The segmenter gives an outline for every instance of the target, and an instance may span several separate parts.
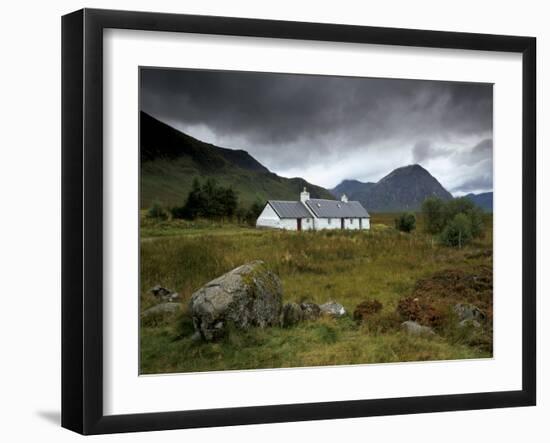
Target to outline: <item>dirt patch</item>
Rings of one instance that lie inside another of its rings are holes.
[[[490,258],[493,256],[493,250],[491,249],[484,249],[476,251],[465,255],[465,258],[468,259]]]
[[[446,308],[444,303],[435,304],[433,301],[423,298],[406,297],[400,300],[397,306],[397,311],[403,321],[409,320],[414,321],[426,326],[435,327],[440,326],[446,314]]]
[[[354,320],[359,321],[364,321],[373,315],[381,311],[383,306],[381,302],[375,299],[371,300],[367,300],[360,303],[354,310],[353,315]]]
[[[492,269],[488,266],[480,266],[471,271],[457,270],[445,270],[434,274],[428,278],[418,280],[411,294],[412,299],[417,298],[427,300],[446,300],[450,303],[462,303],[466,302],[471,303],[486,311],[492,307],[493,283],[493,274]]]
[[[468,303],[476,306],[487,314],[487,320],[492,324],[493,273],[490,266],[480,266],[467,271],[457,269],[440,271],[427,278],[418,280],[413,289],[410,296],[399,300],[396,311],[403,320],[412,320],[424,325],[435,327],[441,326],[452,314],[452,306],[458,303]]]

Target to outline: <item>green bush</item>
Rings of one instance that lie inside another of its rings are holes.
[[[395,219],[395,228],[400,231],[409,233],[416,228],[416,217],[414,213],[404,213]]]
[[[216,180],[208,178],[202,185],[199,179],[195,178],[185,204],[180,207],[176,207],[171,210],[173,218],[193,220],[198,218],[221,219],[225,217],[233,218],[238,206],[238,197],[236,192],[230,187],[226,188],[217,184]]]
[[[439,233],[443,230],[445,226],[446,220],[445,202],[439,198],[435,197],[430,197],[425,200],[422,205],[422,211],[425,221],[425,229],[428,233],[435,234]]]
[[[472,237],[477,238],[482,237],[484,228],[483,219],[483,211],[478,207],[474,207],[469,210],[466,214],[470,220],[471,226]]]
[[[477,238],[482,236],[484,228],[483,223],[483,214],[481,209],[468,199],[463,197],[453,199],[447,202],[435,197],[432,197],[425,200],[422,207],[425,223],[426,231],[432,234],[439,234],[443,244],[450,246],[456,246],[460,247],[469,242],[473,238]]]
[[[167,213],[163,208],[159,202],[155,201],[149,209],[148,208],[147,214],[148,218],[160,220],[166,220],[168,217]]]
[[[458,213],[446,226],[441,234],[441,239],[442,243],[448,246],[461,247],[468,243],[472,238],[472,224],[470,219],[465,213]]]

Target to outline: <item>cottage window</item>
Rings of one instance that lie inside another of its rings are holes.
[[[350,222],[350,224],[353,224],[354,221],[353,217]]]
[[[330,218],[328,218],[328,223],[329,225],[332,224],[332,219]]]

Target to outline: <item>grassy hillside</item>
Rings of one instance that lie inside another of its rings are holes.
[[[451,291],[441,291],[441,285],[447,278],[452,284],[457,275],[474,276],[468,281],[479,281],[476,276],[482,271],[492,277],[492,216],[485,216],[485,237],[461,249],[442,247],[434,238],[422,232],[422,217],[419,218],[419,232],[404,234],[393,229],[393,214],[373,214],[371,231],[291,232],[264,230],[199,220],[194,222],[178,221],[155,222],[147,219],[142,219],[141,242],[141,311],[155,303],[148,290],[158,283],[179,292],[183,299],[183,311],[177,316],[152,324],[141,324],[141,372],[146,373],[204,371],[234,369],[290,367],[491,357],[492,353],[492,322],[478,330],[462,329],[448,325],[439,326],[434,337],[409,336],[400,330],[396,310],[399,301],[414,295],[419,286],[436,301],[451,296]],[[288,329],[276,327],[231,334],[227,339],[213,343],[194,342],[190,337],[191,331],[185,310],[192,293],[212,279],[246,262],[257,259],[264,260],[281,278],[284,290],[284,303],[307,301],[322,303],[333,300],[343,304],[349,314],[342,318],[305,322]],[[486,310],[492,321],[492,291],[472,292],[459,285],[452,296],[473,302]],[[357,323],[351,317],[354,308],[365,299],[377,299],[384,305],[382,311],[367,322]]]
[[[140,202],[141,208],[148,208],[155,200],[167,208],[184,203],[194,178],[215,178],[220,184],[233,187],[238,193],[240,205],[247,206],[258,200],[263,202],[269,199],[297,200],[302,189],[307,187],[313,198],[334,198],[326,189],[311,184],[300,178],[285,178],[272,173],[245,151],[221,148],[195,139],[165,124],[142,112],[140,118],[140,131],[141,187]]]

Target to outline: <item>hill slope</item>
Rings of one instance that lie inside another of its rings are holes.
[[[313,198],[333,198],[329,191],[321,187],[313,185],[301,178],[283,178],[271,172],[246,151],[226,149],[200,141],[177,130],[141,111],[140,116],[140,149],[141,169],[140,208],[148,208],[155,199],[167,207],[184,204],[194,178],[213,178],[225,186],[231,186],[238,192],[240,204],[246,206],[256,201],[264,201],[268,199],[278,199],[297,200],[302,189],[306,187]]]
[[[364,192],[368,190],[372,187],[376,185],[376,183],[368,182],[363,182],[356,180],[343,180],[341,183],[331,190],[332,194],[339,199],[344,193],[349,198],[353,196],[357,193]]]
[[[422,166],[415,164],[396,169],[376,183],[363,183],[358,181],[346,180],[331,191],[337,196],[344,189],[348,189],[350,193],[346,192],[348,198],[360,201],[369,211],[376,212],[414,211],[420,209],[422,202],[430,196],[435,196],[447,201],[454,197]]]
[[[464,196],[475,204],[486,212],[493,213],[493,192],[487,192],[485,193],[475,194],[471,193]]]

